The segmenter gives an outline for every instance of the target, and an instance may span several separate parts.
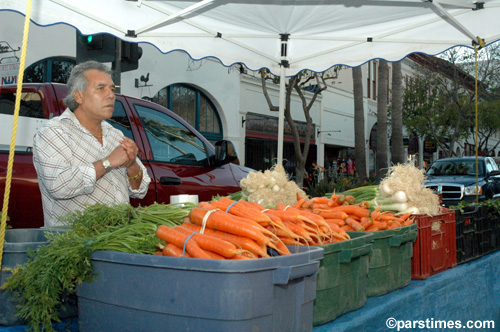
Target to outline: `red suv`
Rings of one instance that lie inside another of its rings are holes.
[[[132,205],[148,205],[154,202],[169,203],[171,195],[186,194],[197,194],[200,201],[208,201],[215,195],[226,195],[240,190],[240,180],[253,170],[238,165],[234,147],[230,141],[220,141],[213,145],[184,120],[169,110],[155,103],[122,95],[117,95],[113,117],[107,121],[135,141],[139,149],[139,157],[146,167],[152,180],[147,195],[143,200],[131,200]],[[61,100],[67,93],[67,85],[51,83],[30,83],[23,86],[16,142],[16,146],[8,213],[10,220],[9,224],[14,228],[30,228],[43,226],[43,212],[40,192],[32,158],[32,142],[34,133],[47,120],[62,113],[66,109]],[[4,195],[8,156],[12,130],[12,124],[16,86],[0,87],[0,134],[0,194]]]

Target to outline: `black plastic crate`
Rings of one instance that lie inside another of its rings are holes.
[[[476,221],[476,235],[479,247],[479,251],[480,255],[485,255],[494,251],[496,246],[495,225],[497,221],[498,217],[496,214],[491,214],[487,206],[482,205],[480,210],[479,216]]]
[[[491,247],[491,251],[493,251],[500,250],[500,214],[495,208],[487,206],[487,218],[489,223],[490,223],[489,227],[491,227],[491,234],[488,238],[490,239]]]
[[[494,220],[493,226],[494,230],[492,238],[493,238],[493,242],[495,243],[494,250],[500,250],[500,215],[496,215],[496,219],[491,219]]]
[[[486,253],[490,243],[487,240],[488,246],[483,239],[488,232],[486,224],[488,215],[486,207],[478,205],[470,205],[455,211],[456,229],[457,253],[457,265],[480,257]],[[491,235],[491,228],[488,233]]]

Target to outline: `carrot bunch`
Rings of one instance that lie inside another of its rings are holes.
[[[168,256],[201,258],[208,259],[248,259],[269,257],[268,248],[272,249],[281,255],[287,255],[291,253],[287,245],[319,245],[343,241],[350,238],[348,234],[336,225],[330,226],[322,216],[307,210],[281,204],[272,209],[266,209],[260,204],[243,200],[236,201],[226,197],[210,202],[200,202],[189,214],[188,218],[180,225],[172,227],[159,226],[155,235],[166,243],[162,250],[161,254]]]
[[[237,216],[252,219],[271,233],[270,240],[277,240],[276,244],[295,245],[319,245],[342,241],[349,239],[349,235],[344,231],[337,228],[333,229],[326,223],[323,217],[303,209],[298,209],[292,206],[287,206],[283,204],[278,204],[275,208],[267,209],[255,202],[240,200],[236,202],[222,196],[218,201],[211,202],[212,205]]]
[[[158,238],[163,240],[167,243],[162,250],[163,256],[188,257],[210,259],[247,259],[269,257],[267,249],[271,248],[281,255],[289,255],[290,251],[277,235],[267,229],[267,225],[274,223],[270,217],[248,205],[227,198],[223,198],[218,201],[208,202],[200,202],[196,207],[192,209],[184,223],[172,228],[165,226],[158,227],[156,234]]]
[[[324,218],[325,222],[333,229],[340,229],[344,231],[377,231],[397,228],[407,226],[413,223],[414,219],[411,217],[411,213],[407,213],[400,215],[387,211],[381,211],[380,207],[370,212],[369,205],[365,202],[357,202],[353,196],[345,196],[341,194],[334,194],[329,197],[316,197],[308,199],[297,196],[297,204],[293,207],[303,210],[307,210]]]

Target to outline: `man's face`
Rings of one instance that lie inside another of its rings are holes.
[[[78,108],[84,111],[85,115],[95,120],[105,120],[111,118],[114,110],[115,96],[115,86],[110,76],[104,72],[92,69],[87,71],[86,74],[88,83],[86,91],[76,92],[75,100],[80,104]]]

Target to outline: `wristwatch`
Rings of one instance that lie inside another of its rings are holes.
[[[102,159],[101,160],[102,164],[107,174],[111,169],[111,164],[109,160],[105,158],[104,158]]]

